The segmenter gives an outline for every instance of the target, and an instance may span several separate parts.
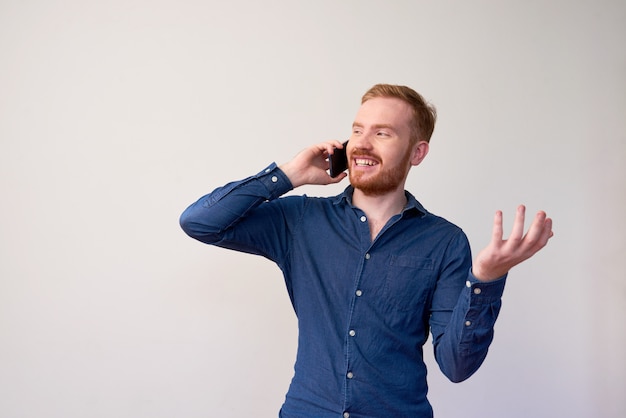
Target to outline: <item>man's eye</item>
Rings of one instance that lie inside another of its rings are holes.
[[[377,135],[380,136],[386,137],[390,135],[386,132],[378,132]]]

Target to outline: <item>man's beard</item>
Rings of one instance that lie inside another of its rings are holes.
[[[362,178],[364,173],[355,173],[349,169],[349,179],[352,186],[368,196],[380,196],[396,190],[404,181],[408,171],[410,158],[408,151],[402,161],[394,167],[388,169],[384,169],[372,177],[365,179]],[[351,159],[360,155],[365,156],[369,154],[356,152],[351,155]],[[381,159],[375,158],[379,161]]]

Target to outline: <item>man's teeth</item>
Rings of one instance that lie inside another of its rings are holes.
[[[360,166],[372,166],[376,165],[376,162],[366,159],[355,159],[356,164]]]

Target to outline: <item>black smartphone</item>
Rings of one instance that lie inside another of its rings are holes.
[[[330,176],[334,178],[343,172],[348,168],[348,163],[346,151],[347,147],[348,141],[343,143],[343,148],[341,149],[335,148],[332,155],[329,156],[329,172]]]

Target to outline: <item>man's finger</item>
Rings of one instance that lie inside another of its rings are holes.
[[[498,210],[495,214],[494,219],[492,233],[492,243],[500,247],[503,237],[503,218],[502,211]]]
[[[522,238],[524,233],[525,211],[525,205],[520,205],[517,209],[512,230],[510,235],[509,240],[519,242]]]
[[[552,219],[546,217],[545,212],[539,212],[535,220],[534,225],[536,222],[534,234],[535,235],[531,241],[534,251],[538,251],[546,245],[549,239],[553,236],[552,225]],[[529,230],[529,236],[532,232]]]

